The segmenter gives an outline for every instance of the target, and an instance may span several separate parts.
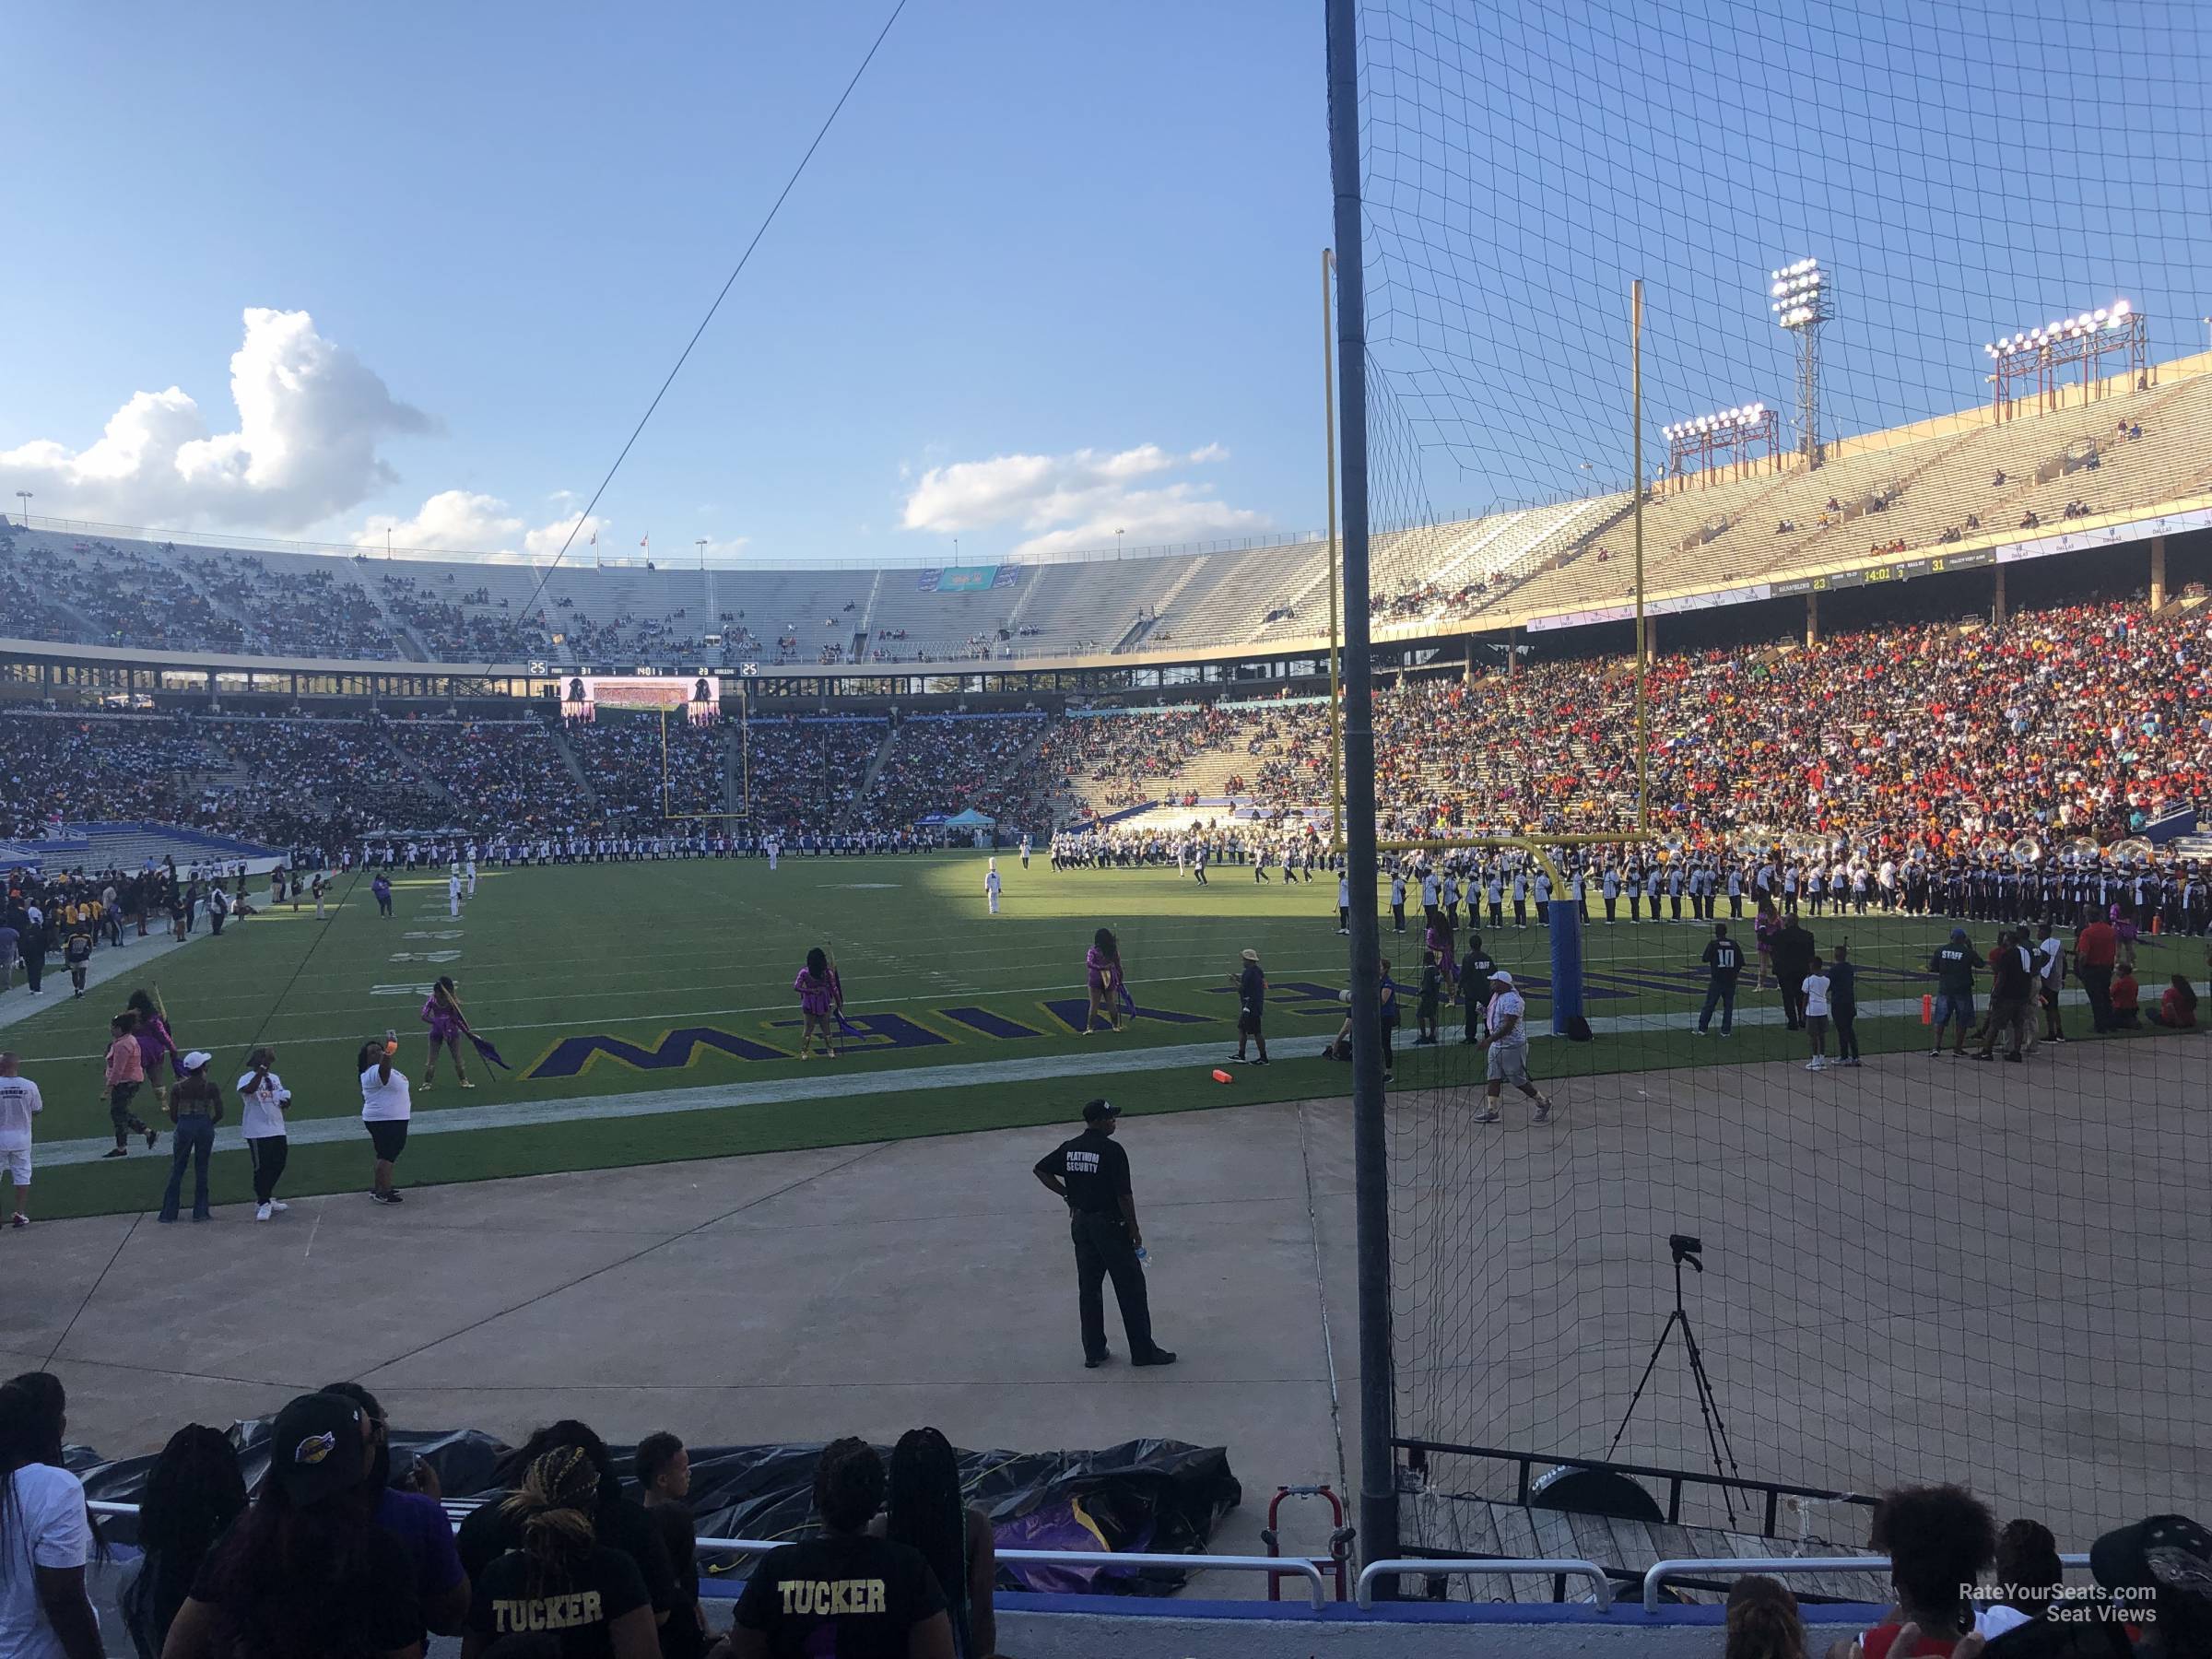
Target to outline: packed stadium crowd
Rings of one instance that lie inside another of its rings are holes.
[[[393,747],[418,776],[433,780],[450,805],[437,821],[481,832],[500,828],[524,832],[586,822],[594,815],[587,788],[571,772],[550,727],[536,719],[508,721],[409,720],[385,723],[382,729]]]
[[[1656,655],[1644,683],[1652,831],[1693,850],[1798,835],[1845,837],[1874,857],[1971,857],[2027,840],[2045,849],[2131,837],[2168,809],[2212,806],[2212,626],[2188,605],[2154,620],[2135,602],[2098,602],[2018,613],[2004,627],[1932,621],[1833,634],[1811,645],[1747,645]],[[643,823],[661,802],[658,723],[555,732],[537,719],[215,717],[24,711],[0,716],[0,832],[27,837],[57,821],[160,818],[245,837],[295,841],[318,817],[333,819],[332,844],[372,828],[494,830]],[[738,727],[677,731],[669,747],[671,799],[691,811],[721,811],[723,771],[742,772],[753,812],[787,835],[900,829],[970,808],[1037,836],[1142,806],[1219,804],[1265,816],[1327,807],[1330,761],[1326,700],[1310,697],[1145,709],[848,720],[756,717],[742,769],[726,756]],[[1617,657],[1540,661],[1466,677],[1455,671],[1379,688],[1374,705],[1376,795],[1386,832],[1594,833],[1633,827],[1639,790],[1634,664]]]
[[[240,618],[273,653],[296,657],[388,660],[397,657],[391,628],[368,593],[354,581],[348,569],[334,560],[330,570],[273,569],[255,554],[218,551],[180,556],[179,566],[213,601],[218,612]]]
[[[1095,809],[1112,810],[1152,803],[1197,751],[1221,746],[1233,726],[1229,711],[1210,706],[1164,710],[1148,714],[1071,718],[1055,725],[1037,754],[1038,770],[1071,796],[1084,800]]]
[[[640,830],[661,828],[664,818],[722,813],[726,809],[726,755],[724,732],[717,726],[693,726],[681,719],[668,721],[665,732],[658,718],[620,719],[603,715],[593,724],[571,727],[566,735],[596,803],[595,811],[572,806],[565,820],[556,814],[549,822],[575,822],[595,818],[599,822]]]
[[[902,723],[872,789],[857,805],[853,817],[862,827],[879,830],[906,827],[931,812],[951,816],[970,809],[1013,826],[1033,823],[1041,806],[1027,754],[1046,729],[1045,716],[1038,715],[916,717]]]

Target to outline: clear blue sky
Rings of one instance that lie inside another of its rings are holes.
[[[312,525],[334,537],[453,488],[495,496],[533,526],[558,515],[552,492],[593,488],[890,7],[888,5],[640,6],[628,12],[512,5],[153,9],[129,25],[76,8],[14,6],[0,111],[12,249],[0,262],[0,453],[39,439],[81,450],[133,392],[182,385],[218,432],[234,429],[228,371],[246,306],[298,311],[440,429],[382,442],[399,480]],[[1143,481],[1289,528],[1321,518],[1316,264],[1329,224],[1319,9],[1270,4],[1036,6],[914,0],[604,503],[610,542],[687,554],[692,537],[747,538],[747,557],[924,554],[950,536],[899,528],[917,474],[959,462],[1160,448]],[[962,531],[963,550],[1001,551],[1033,533],[1020,519]],[[61,509],[62,486],[37,482],[34,513]]]
[[[476,549],[558,545],[889,6],[643,6],[625,15],[505,5],[142,10],[126,28],[84,8],[12,6],[0,120],[10,247],[0,262],[0,509],[30,487],[35,512],[346,540],[382,536]],[[1630,275],[1652,284],[1647,441],[1662,421],[1756,397],[1787,404],[1791,359],[1761,293],[1769,263],[1812,252],[1838,269],[1842,317],[1830,338],[1831,430],[1907,420],[1978,399],[1983,338],[2124,294],[2153,315],[2154,356],[2188,350],[2212,304],[2212,155],[2206,137],[2206,14],[2184,0],[2113,0],[2089,18],[2062,0],[1523,4],[1389,0],[1365,7],[1377,353],[1406,425],[1377,430],[1382,462],[1421,461],[1418,484],[1394,471],[1378,510],[1477,508],[1622,480],[1620,316]],[[1267,533],[1320,523],[1316,253],[1329,237],[1320,6],[1141,0],[1088,7],[914,0],[599,511],[606,547],[771,559],[961,556]],[[250,407],[232,406],[233,352]]]

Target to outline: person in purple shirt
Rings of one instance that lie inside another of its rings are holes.
[[[442,976],[436,982],[431,996],[422,1005],[419,1018],[429,1027],[428,1054],[421,1088],[426,1091],[433,1085],[435,1069],[441,1049],[450,1050],[460,1088],[472,1089],[475,1086],[466,1077],[462,1056],[461,1041],[469,1029],[457,999],[455,982],[451,976]]]
[[[392,886],[387,877],[381,872],[372,879],[371,889],[382,917],[388,918],[393,914]]]
[[[317,1391],[348,1399],[359,1406],[373,1427],[371,1466],[364,1481],[378,1490],[373,1523],[399,1543],[415,1570],[417,1600],[430,1633],[449,1636],[461,1634],[471,1603],[471,1586],[455,1545],[453,1527],[441,1504],[438,1478],[428,1464],[415,1457],[396,1486],[393,1482],[388,1421],[377,1399],[358,1382],[335,1382]]]
[[[163,1079],[164,1067],[181,1061],[182,1053],[156,1004],[145,990],[134,990],[127,999],[127,1005],[138,1017],[133,1034],[140,1051],[144,1080],[158,1104],[166,1107],[170,1088]]]

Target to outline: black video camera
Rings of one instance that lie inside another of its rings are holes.
[[[1668,1241],[1673,1260],[1677,1265],[1686,1262],[1700,1273],[1704,1270],[1700,1256],[1703,1248],[1700,1239],[1695,1236],[1677,1233],[1670,1236]]]

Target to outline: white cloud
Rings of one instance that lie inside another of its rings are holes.
[[[394,398],[382,380],[351,352],[319,335],[308,312],[250,308],[243,312],[244,340],[230,360],[230,390],[237,415],[236,430],[212,434],[197,403],[179,387],[135,394],[110,418],[100,439],[79,452],[53,440],[35,441],[0,453],[0,471],[31,489],[39,513],[142,524],[206,524],[293,532],[356,506],[397,477],[377,451],[385,437],[434,430],[430,417]]]
[[[905,528],[944,535],[1011,524],[1034,533],[1013,549],[1018,556],[1112,545],[1118,530],[1131,547],[1253,534],[1268,526],[1265,514],[1230,506],[1208,493],[1211,487],[1186,479],[1138,488],[1139,481],[1226,459],[1226,449],[1211,443],[1187,453],[1173,453],[1151,443],[1109,453],[1087,448],[1061,455],[1014,454],[927,469],[906,496],[902,522]]]
[[[593,533],[606,535],[608,520],[573,513],[534,528],[500,497],[453,488],[432,495],[408,518],[373,515],[350,537],[356,546],[371,548],[391,547],[413,550],[478,554],[505,563],[553,557],[568,543],[570,558],[588,557]],[[608,544],[601,551],[617,551]]]

